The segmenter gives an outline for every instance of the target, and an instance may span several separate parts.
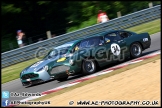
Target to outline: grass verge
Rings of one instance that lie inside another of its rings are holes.
[[[32,59],[30,60],[16,64],[2,69],[1,76],[2,76],[1,79],[2,84],[18,78],[19,78],[20,72],[25,68],[35,62],[39,60],[37,59]],[[149,22],[136,26],[133,27],[126,30],[128,30],[133,31],[137,33],[148,32],[150,35],[161,31],[160,27],[161,25],[160,21],[162,20],[160,19],[159,19]]]
[[[131,64],[123,68],[115,70],[113,72],[98,76],[89,80],[85,81],[73,86],[66,88],[63,89],[57,92],[51,93],[49,94],[51,95],[47,95],[43,97],[41,97],[37,99],[31,100],[32,101],[42,101],[50,98],[61,94],[72,90],[79,87],[89,84],[93,82],[101,80],[105,78],[107,78],[114,75],[121,73],[127,70],[129,70],[138,66],[140,66],[150,62],[156,63],[157,58],[158,59],[162,59],[160,57],[162,56],[158,55],[152,58],[147,59],[141,62],[135,64]]]
[[[127,29],[125,30],[131,31],[135,31],[133,32],[139,33],[148,32],[149,34],[153,34],[158,32],[161,31],[161,19],[159,19],[149,22],[138,25]]]
[[[39,60],[37,59],[32,59],[27,61],[19,63],[16,64],[2,69],[1,76],[1,82],[2,84],[15,79],[19,78],[20,73],[23,69],[37,61]]]

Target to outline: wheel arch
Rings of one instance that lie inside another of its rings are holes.
[[[131,47],[134,43],[139,43],[141,46],[143,51],[144,49],[144,48],[143,44],[139,41],[134,41],[136,42],[131,43],[129,48],[129,52]]]

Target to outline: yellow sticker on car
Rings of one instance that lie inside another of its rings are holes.
[[[67,59],[64,57],[59,59],[58,58],[57,62],[65,61]]]

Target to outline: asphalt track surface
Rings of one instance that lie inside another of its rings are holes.
[[[17,79],[6,83],[1,85],[2,89],[2,91],[6,91],[19,93],[22,94],[22,92],[35,93],[39,92],[39,93],[52,89],[56,87],[58,87],[65,84],[69,82],[71,82],[80,78],[84,76],[78,75],[77,76],[69,77],[67,81],[62,82],[56,81],[58,80],[53,80],[45,82],[31,86],[27,87],[22,86],[21,81],[20,83],[20,79]],[[143,50],[143,55],[146,55],[150,53],[154,52],[158,50],[161,50],[161,32],[154,34],[151,36],[151,46],[150,48],[145,50],[144,52]],[[9,98],[10,102],[12,100],[21,100],[26,98],[28,97],[11,97]],[[110,67],[112,66],[108,66],[104,68],[102,69],[105,69]],[[115,65],[111,65],[114,66],[119,64],[113,64]],[[102,70],[101,68],[100,72]]]

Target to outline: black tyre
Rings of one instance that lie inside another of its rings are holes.
[[[59,81],[61,81],[59,82],[66,81],[68,78],[68,76],[63,76],[65,77],[61,77],[56,80]]]
[[[136,58],[141,56],[142,54],[142,49],[141,45],[137,42],[136,42],[132,44],[130,48],[130,54],[132,58]]]
[[[96,64],[94,60],[84,60],[82,66],[83,73],[84,75],[88,75],[93,73],[96,72]]]

